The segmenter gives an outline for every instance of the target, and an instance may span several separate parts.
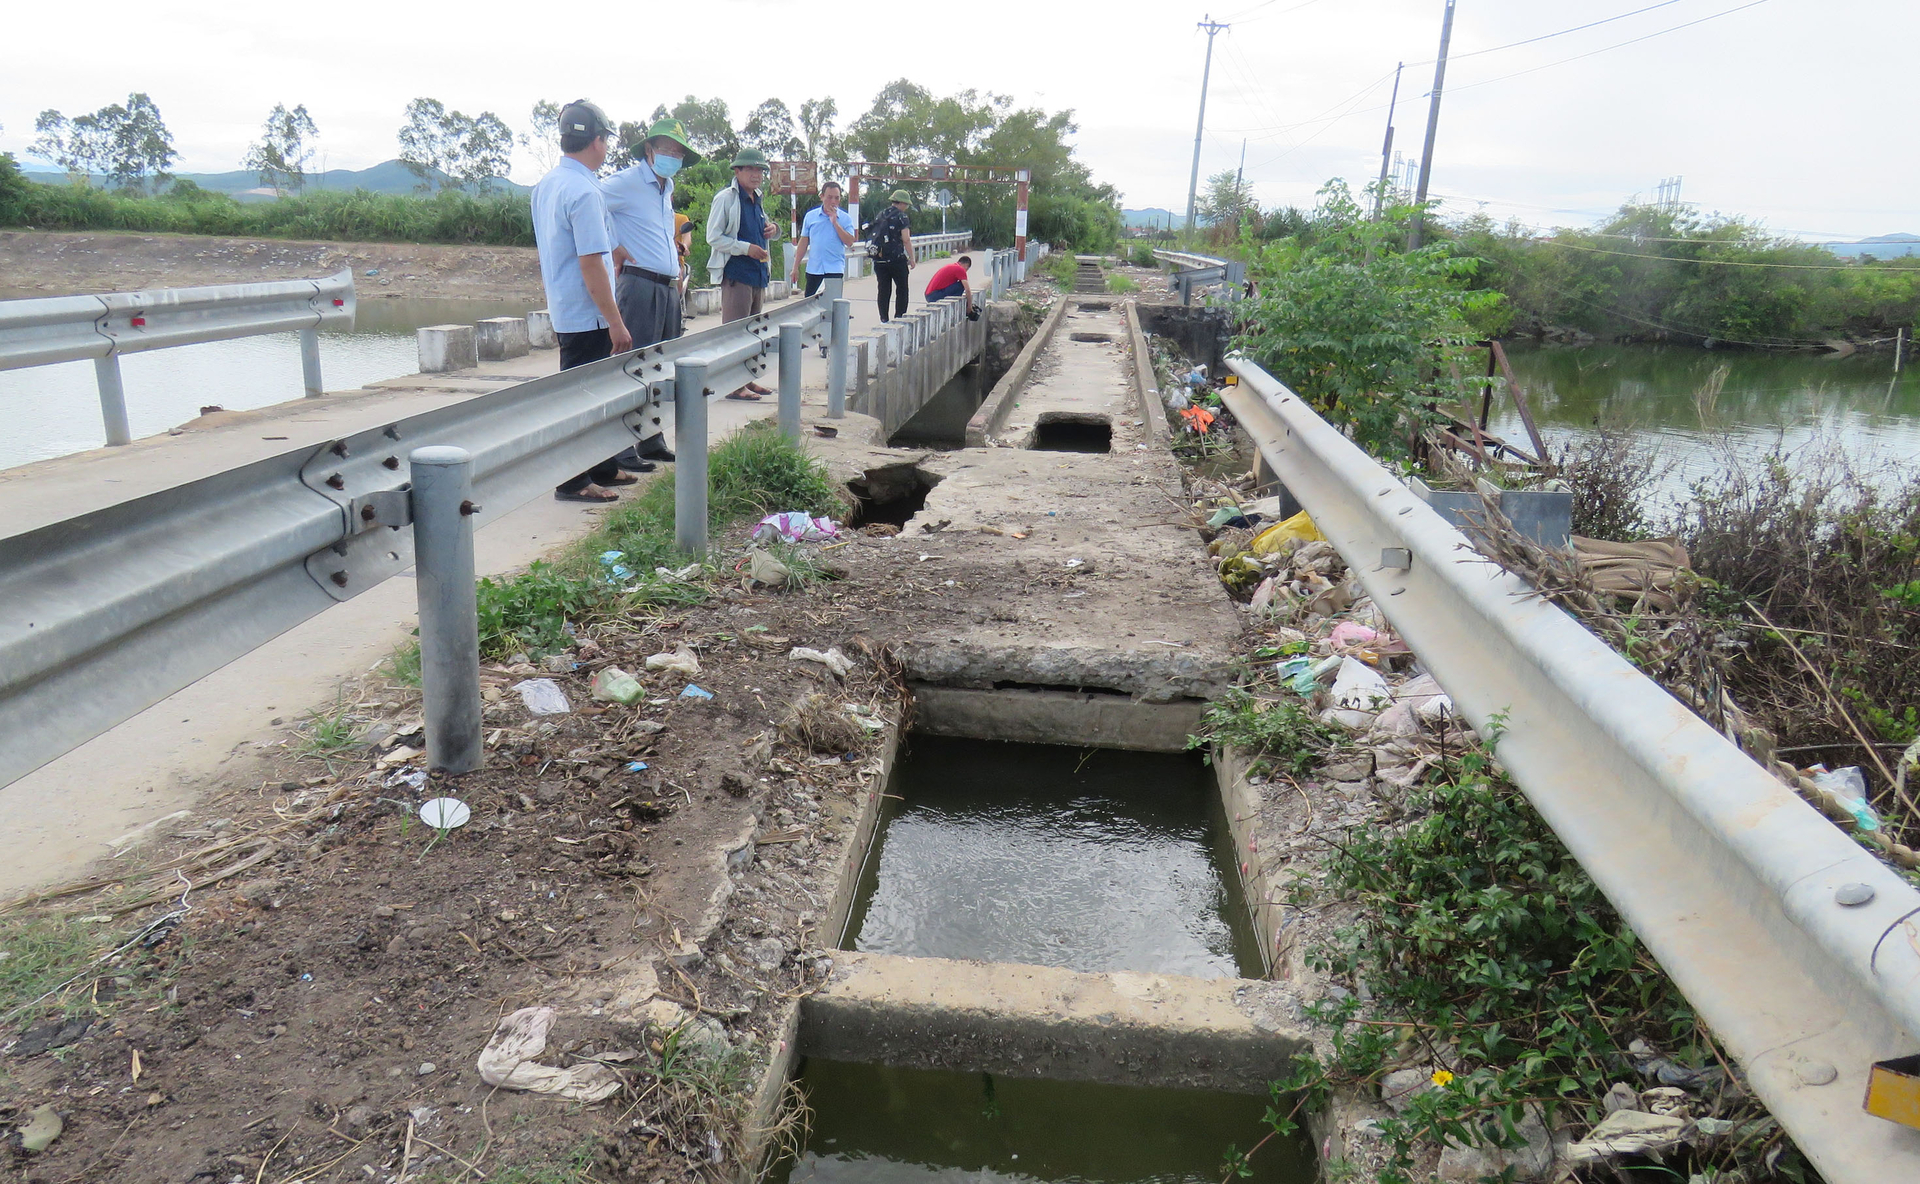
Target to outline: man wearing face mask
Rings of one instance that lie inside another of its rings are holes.
[[[689,145],[687,131],[679,119],[667,118],[654,122],[637,148],[639,161],[601,181],[601,189],[615,230],[616,301],[621,318],[636,349],[662,342],[676,335],[679,261],[674,239],[673,178],[683,165],[697,163],[701,156]],[[652,468],[645,460],[674,460],[660,434],[645,439],[618,460],[623,468],[644,472]]]

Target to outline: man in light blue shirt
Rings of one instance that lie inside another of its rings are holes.
[[[843,278],[845,271],[845,248],[854,242],[854,223],[850,214],[839,206],[841,191],[839,184],[830,180],[821,189],[821,205],[808,212],[803,222],[794,266],[806,276],[804,296],[813,296],[826,278]]]
[[[614,296],[610,255],[614,249],[613,232],[596,175],[607,156],[612,127],[603,111],[591,103],[580,99],[563,108],[559,122],[562,160],[535,185],[532,196],[532,218],[549,312],[558,341],[562,370],[585,365],[632,349],[632,337],[620,319]],[[605,486],[633,483],[637,478],[623,475],[612,458],[556,487],[556,499],[600,503],[615,501],[618,495]]]
[[[599,183],[614,227],[615,296],[618,312],[637,349],[678,336],[678,254],[674,242],[673,177],[684,164],[697,163],[701,156],[688,144],[688,134],[680,119],[667,118],[655,122],[636,149],[641,159]],[[674,460],[660,435],[656,433],[616,459],[625,468],[635,468],[645,459]]]

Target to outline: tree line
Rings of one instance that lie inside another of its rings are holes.
[[[535,102],[519,132],[491,110],[469,115],[428,96],[410,101],[397,134],[398,159],[418,177],[418,190],[466,194],[479,204],[443,201],[442,212],[459,208],[461,217],[398,220],[388,211],[370,224],[339,216],[349,207],[321,194],[306,194],[320,132],[306,105],[275,104],[243,162],[286,201],[332,203],[322,216],[224,209],[221,196],[169,180],[177,154],[158,107],[139,93],[126,103],[70,119],[53,109],[41,113],[30,154],[60,166],[79,190],[93,190],[99,176],[117,193],[85,196],[39,195],[29,204],[16,183],[0,217],[10,223],[78,228],[105,224],[132,229],[182,229],[218,225],[218,233],[250,233],[239,226],[338,226],[337,238],[376,233],[397,220],[427,233],[503,236],[419,241],[490,241],[531,244],[530,221],[509,212],[526,206],[522,196],[501,212],[486,208],[518,147],[543,170],[557,162],[559,101]],[[656,107],[646,120],[621,121],[612,168],[629,164],[648,124],[667,115],[679,118],[706,159],[676,178],[676,205],[699,221],[714,193],[732,180],[728,163],[742,147],[758,148],[772,158],[816,160],[824,178],[844,178],[853,161],[1009,165],[1031,169],[1029,236],[1082,250],[1110,248],[1120,228],[1119,192],[1098,182],[1073,154],[1074,114],[1017,106],[1009,96],[968,89],[943,97],[902,78],[884,86],[864,113],[844,123],[834,97],[810,98],[793,107],[778,97],[762,101],[737,122],[725,100],[692,96]],[[1013,240],[1015,198],[1010,185],[952,185],[954,224],[971,228],[983,243],[1005,246]],[[906,185],[916,196],[916,230],[939,225],[931,209],[938,184]],[[172,210],[121,208],[105,197],[163,195],[176,203]],[[781,198],[772,212],[783,217],[792,212]],[[355,208],[369,211],[380,203],[362,201]]]

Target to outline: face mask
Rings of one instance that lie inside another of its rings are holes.
[[[658,177],[665,178],[672,178],[679,170],[682,163],[680,159],[662,154],[654,157],[652,163],[652,167]]]

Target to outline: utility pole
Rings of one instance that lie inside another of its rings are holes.
[[[1219,32],[1230,28],[1229,24],[1212,22],[1209,14],[1197,27],[1206,32],[1208,39],[1193,156],[1186,221],[1186,229],[1190,232],[1194,229],[1196,214],[1195,206],[1199,165],[1204,125],[1205,108],[1210,76],[1211,53],[1214,36]]]
[[[1409,242],[1409,249],[1417,249],[1422,243],[1424,231],[1424,207],[1427,197],[1449,47],[1455,0],[1446,0],[1440,43],[1420,165],[1415,202],[1416,207]]]
[[[1247,141],[1243,136],[1242,150],[1239,164],[1236,171],[1235,190],[1236,212],[1236,234],[1240,211],[1244,208],[1245,204],[1243,197],[1244,175],[1244,163]]]
[[[1378,220],[1382,214],[1388,177],[1389,159],[1394,137],[1394,122],[1398,88],[1404,63],[1397,63],[1382,151],[1382,163],[1374,206],[1374,220]]]

